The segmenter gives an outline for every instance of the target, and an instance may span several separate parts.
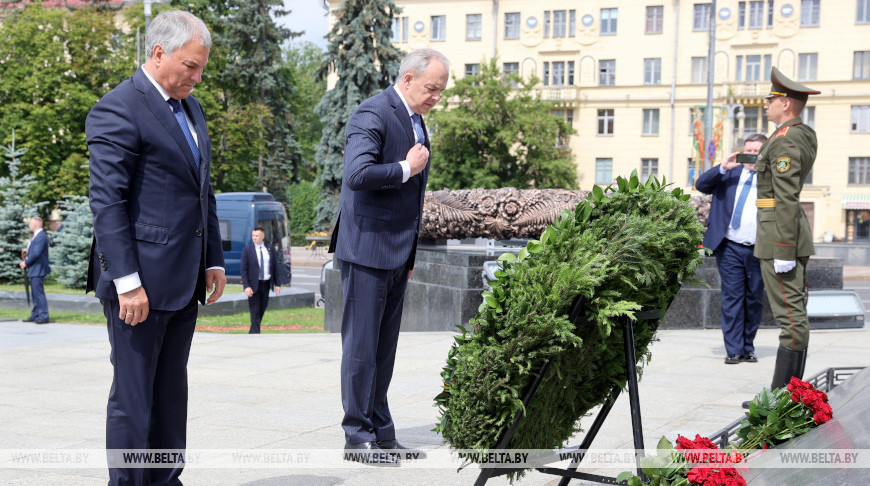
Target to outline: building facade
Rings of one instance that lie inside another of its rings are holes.
[[[569,140],[581,189],[610,184],[616,177],[637,170],[642,177],[654,175],[689,190],[702,169],[698,147],[703,146],[703,113],[707,100],[711,16],[715,21],[712,92],[714,128],[712,138],[718,148],[715,163],[742,146],[743,137],[753,133],[770,134],[774,128],[762,110],[772,65],[791,78],[823,92],[810,98],[802,119],[818,133],[819,149],[814,168],[801,197],[817,242],[832,238],[870,243],[870,0],[764,0],[703,2],[647,0],[612,0],[606,3],[559,0],[393,0],[402,11],[394,16],[393,43],[404,50],[433,46],[450,58],[453,78],[477,73],[480,65],[496,55],[503,71],[538,77],[541,99],[557,102],[552,113],[569,121],[578,133]],[[330,0],[330,8],[335,9],[342,1]]]

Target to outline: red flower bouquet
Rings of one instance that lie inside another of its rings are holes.
[[[776,445],[803,434],[811,429],[828,421],[832,418],[833,413],[825,393],[816,389],[808,383],[793,376],[787,386],[770,391],[766,389],[759,393],[749,405],[749,410],[736,433],[742,440],[738,446],[745,453],[757,449]]]

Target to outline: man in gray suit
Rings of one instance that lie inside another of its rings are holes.
[[[345,458],[367,464],[398,466],[403,453],[409,451],[396,441],[395,429],[387,401],[387,392],[392,376],[406,284],[413,270],[416,246],[429,168],[429,140],[421,116],[437,104],[447,84],[449,61],[434,49],[420,49],[409,53],[402,62],[396,84],[362,103],[347,124],[343,179],[338,216],[330,247],[340,267],[345,301],[342,328],[342,358],[341,371],[342,401],[345,413],[342,423],[346,438]]]

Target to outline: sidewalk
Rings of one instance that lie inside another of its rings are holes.
[[[258,451],[313,449],[336,451],[333,467],[307,468],[294,464],[212,469],[189,467],[181,477],[185,485],[309,486],[324,485],[471,485],[477,477],[476,465],[462,470],[406,464],[400,468],[373,468],[342,462],[340,449],[344,446],[339,376],[340,340],[337,334],[284,335],[227,335],[196,333],[188,369],[190,388],[188,449]],[[76,449],[102,450],[104,446],[105,406],[112,376],[105,327],[61,324],[35,325],[13,321],[0,323],[0,433],[0,450],[37,450],[56,453]],[[711,434],[743,415],[739,404],[769,384],[774,365],[778,330],[761,329],[756,340],[760,362],[726,366],[720,330],[661,330],[639,387],[646,449],[652,450],[663,435],[673,441],[677,435]],[[432,400],[442,387],[439,374],[454,336],[450,333],[403,333],[400,338],[395,374],[389,396],[400,441],[429,451],[446,450],[439,437],[432,431],[437,414]],[[813,332],[806,373],[807,377],[829,367],[869,365],[870,331]],[[0,463],[0,485],[105,485],[107,472],[101,469],[10,469],[8,463]],[[623,392],[592,447],[598,450],[633,449],[627,394]],[[517,484],[556,485],[559,478],[535,472],[528,475]],[[616,476],[620,471],[607,468],[596,473]],[[490,485],[508,485],[504,477],[489,481]],[[592,418],[581,421],[588,428]]]

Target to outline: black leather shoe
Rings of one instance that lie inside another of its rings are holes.
[[[386,452],[378,447],[377,443],[372,441],[355,444],[346,443],[344,449],[344,460],[351,461],[374,466],[387,467],[395,467],[400,466],[400,459],[392,454]]]
[[[743,362],[749,362],[754,363],[758,361],[757,355],[753,352],[749,352],[740,356],[740,361]]]
[[[744,401],[743,403],[742,401],[741,407],[744,409],[749,409],[749,404],[750,406],[751,401]]]
[[[725,364],[737,364],[741,362],[741,357],[742,356],[734,354],[736,355],[730,355],[726,356],[725,361],[724,359]]]
[[[36,324],[45,324],[49,323],[49,320],[47,319],[43,319],[45,320],[38,320],[32,321]]]
[[[421,450],[407,447],[397,442],[397,440],[385,440],[383,441],[377,441],[377,444],[381,449],[404,460],[427,459],[427,454]]]
[[[33,322],[36,320],[31,317],[29,317],[27,318],[22,320],[22,322]]]

